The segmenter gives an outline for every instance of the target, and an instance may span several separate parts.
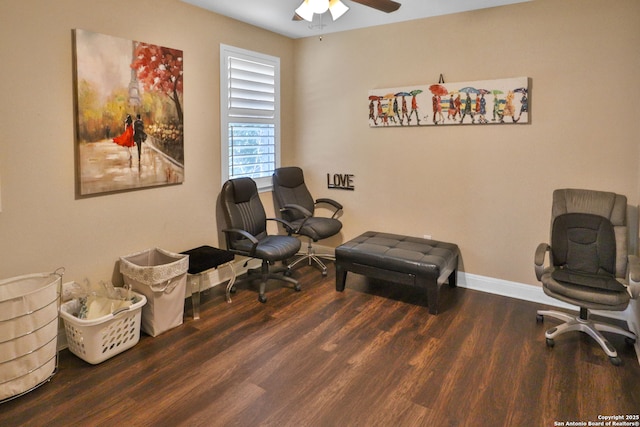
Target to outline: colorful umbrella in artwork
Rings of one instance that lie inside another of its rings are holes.
[[[368,99],[372,101],[380,100],[381,98],[380,96],[374,95],[370,95]]]
[[[471,87],[465,87],[461,89],[460,88],[459,92],[471,94],[470,93],[478,94],[479,92],[479,90],[475,88]]]
[[[490,92],[494,95],[496,95],[503,94],[504,92],[500,90],[493,90]]]
[[[419,89],[415,89],[417,90],[412,90],[410,93],[410,95],[415,96],[418,94],[422,93],[423,91]]]
[[[443,86],[439,84],[434,84],[429,87],[429,89],[433,95],[436,95],[443,96],[448,94],[448,90]]]
[[[523,87],[522,88],[518,88],[513,91],[515,93],[521,93],[526,94],[528,93],[528,89]]]
[[[396,96],[411,96],[411,94],[407,92],[399,92],[394,95]]]

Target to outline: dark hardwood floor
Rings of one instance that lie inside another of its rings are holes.
[[[325,279],[314,269],[306,266],[293,273],[302,282],[302,293],[273,284],[266,304],[258,303],[255,287],[240,287],[231,304],[226,304],[221,286],[204,294],[200,321],[191,320],[188,307],[183,325],[154,338],[143,334],[137,346],[94,367],[66,351],[61,352],[58,373],[46,384],[31,393],[0,405],[0,426],[349,426],[553,426],[555,421],[598,421],[598,415],[634,415],[640,413],[640,368],[634,349],[617,336],[610,337],[624,364],[614,367],[598,346],[584,334],[574,333],[556,340],[555,348],[545,346],[544,331],[555,322],[536,323],[536,304],[460,288],[442,287],[440,315],[428,315],[426,296],[420,291],[349,274],[345,293],[336,293],[333,265]]]

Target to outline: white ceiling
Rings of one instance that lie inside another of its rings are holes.
[[[292,38],[308,37],[342,31],[436,16],[530,1],[533,0],[396,0],[403,5],[396,11],[388,14],[362,5],[349,0],[341,0],[351,9],[344,15],[333,23],[330,13],[325,13],[321,18],[316,15],[313,24],[303,21],[292,21],[294,11],[303,0],[182,0],[182,1],[286,36]]]

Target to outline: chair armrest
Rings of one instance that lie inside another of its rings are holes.
[[[292,233],[296,233],[298,230],[295,229],[291,223],[283,219],[279,218],[267,218],[267,221],[275,221],[282,224],[285,228],[287,231],[288,235],[291,235]]]
[[[252,242],[252,246],[248,256],[254,256],[256,248],[259,242],[256,237],[251,234],[245,230],[239,229],[223,229],[222,231],[227,237],[227,245],[230,250],[231,248],[229,242],[229,236],[232,234],[239,234]]]
[[[314,215],[311,212],[302,206],[297,204],[287,204],[282,208],[280,210],[281,212],[289,210],[293,210],[301,213],[304,217],[303,221],[300,222],[297,229],[293,227],[293,225],[285,221],[285,227],[290,235],[293,234],[299,234],[300,231],[304,226],[308,219]]]
[[[534,265],[536,276],[538,281],[540,281],[543,273],[545,269],[544,265],[545,259],[547,252],[550,252],[551,248],[549,244],[545,243],[540,243],[537,248],[535,254],[534,261]]]
[[[293,204],[287,204],[279,211],[293,210],[297,211],[303,214],[307,218],[312,216],[312,213],[302,206],[301,205]]]
[[[637,299],[640,295],[640,257],[631,254],[628,258],[628,266],[627,270],[628,272],[627,279],[628,285],[627,289],[630,295],[633,299]]]
[[[337,213],[343,209],[343,206],[338,202],[332,199],[328,198],[320,198],[315,201],[315,204],[319,204],[321,203],[328,204],[334,207],[335,210],[331,218],[334,218],[337,214]]]

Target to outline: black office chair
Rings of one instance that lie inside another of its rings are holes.
[[[267,299],[265,293],[267,280],[274,279],[288,282],[293,284],[296,291],[300,291],[300,286],[295,279],[277,273],[288,269],[284,268],[277,270],[270,269],[270,265],[281,260],[284,263],[299,251],[301,244],[297,238],[289,236],[273,235],[267,235],[267,220],[275,220],[280,222],[288,228],[292,227],[287,222],[277,218],[266,218],[266,213],[260,199],[256,184],[251,178],[238,178],[227,181],[223,186],[221,194],[221,201],[228,229],[223,229],[226,239],[228,250],[236,254],[262,260],[260,275],[259,301],[265,303]],[[255,269],[248,271],[246,280],[253,280],[252,275],[259,270]]]
[[[327,275],[327,268],[320,258],[335,261],[335,256],[328,254],[316,254],[312,243],[335,235],[342,229],[342,223],[335,217],[343,208],[341,204],[329,198],[320,198],[315,201],[306,186],[304,180],[303,171],[298,167],[284,167],[275,170],[273,177],[273,185],[275,204],[280,210],[282,217],[293,226],[293,231],[289,233],[304,236],[308,238],[307,252],[298,254],[300,256],[289,266],[290,270],[303,261],[307,260],[310,266],[314,262],[321,268],[323,277]],[[319,204],[330,205],[334,212],[330,218],[315,216],[315,208]]]
[[[579,316],[571,315],[562,312],[543,310],[537,311],[537,319],[540,323],[546,315],[566,322],[545,332],[547,345],[553,348],[555,337],[570,331],[583,331],[597,341],[615,366],[621,362],[615,349],[603,335],[601,331],[624,335],[629,344],[635,343],[635,334],[617,326],[590,320],[589,310],[621,311],[626,308],[631,297],[637,298],[639,292],[638,285],[640,278],[640,262],[637,256],[628,256],[628,243],[626,219],[627,211],[627,197],[608,192],[570,189],[561,189],[553,192],[551,244],[543,243],[538,246],[535,255],[535,270],[537,278],[542,283],[544,294],[581,308]],[[545,267],[545,257],[549,253],[549,265]]]

